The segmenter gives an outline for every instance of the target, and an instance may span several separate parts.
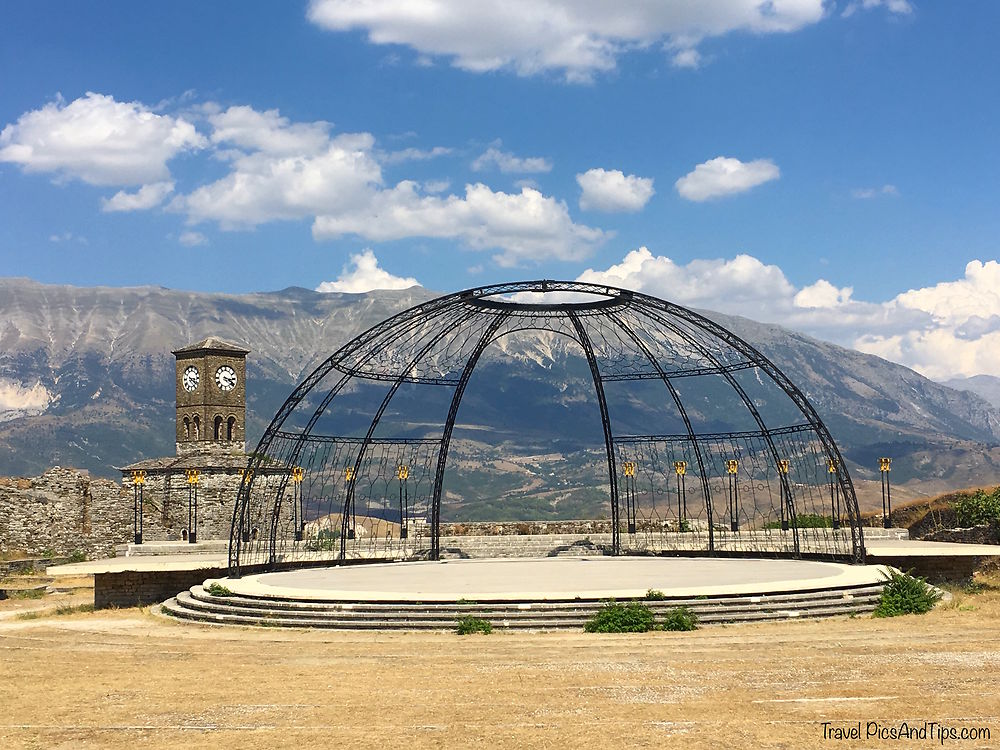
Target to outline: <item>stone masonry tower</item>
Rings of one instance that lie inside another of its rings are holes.
[[[176,364],[176,454],[180,456],[195,453],[245,453],[246,397],[246,358],[248,350],[213,337],[209,337],[197,343],[175,350]]]

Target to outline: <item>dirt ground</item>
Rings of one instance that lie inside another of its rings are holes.
[[[945,732],[987,728],[989,738],[944,740],[947,747],[1000,747],[1000,693],[995,676],[1000,665],[1000,578],[992,576],[985,591],[974,594],[957,593],[952,602],[927,615],[880,620],[864,618],[713,627],[694,632],[621,635],[550,632],[458,636],[450,633],[371,633],[217,627],[174,622],[138,609],[0,619],[0,748],[380,748],[683,748],[941,747],[933,724],[926,740],[865,738],[870,729],[886,732],[936,722]],[[834,737],[859,726],[860,741]]]

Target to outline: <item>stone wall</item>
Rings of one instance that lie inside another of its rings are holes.
[[[143,489],[144,512],[143,521],[143,541],[175,541],[187,538],[188,526],[189,487],[183,471],[159,474],[148,474]],[[197,539],[229,539],[235,501],[242,478],[241,473],[234,469],[200,469],[197,490],[198,514]],[[125,478],[122,485],[123,492],[128,493],[130,509],[133,489],[131,479]]]
[[[132,540],[132,497],[117,483],[110,480],[90,478],[88,471],[69,468],[53,467],[39,477],[29,478],[0,477],[0,552],[24,551],[30,555],[51,556],[66,556],[81,552],[90,559],[115,556],[115,546]]]
[[[163,571],[127,571],[116,573],[95,573],[95,609],[114,607],[130,607],[148,605],[161,602],[195,585],[199,585],[209,578],[226,576],[225,570],[220,568],[204,568],[195,570]]]

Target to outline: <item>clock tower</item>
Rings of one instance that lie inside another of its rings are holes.
[[[176,452],[178,456],[206,452],[237,452],[241,454],[245,451],[246,385],[246,356],[250,351],[212,336],[197,343],[173,351],[176,361]]]

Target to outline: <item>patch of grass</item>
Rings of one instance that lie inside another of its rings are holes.
[[[682,606],[673,609],[668,612],[663,621],[657,628],[669,631],[692,631],[697,629],[697,625],[698,619],[696,614],[687,607]]]
[[[873,613],[873,617],[891,617],[908,614],[922,614],[930,611],[942,596],[922,578],[893,570],[884,575],[886,582],[878,604]]]
[[[31,620],[38,619],[49,616],[64,616],[81,613],[93,612],[94,608],[93,604],[80,604],[78,605],[63,605],[51,610],[48,609],[22,613],[16,617],[20,620]]]
[[[236,594],[227,587],[214,580],[209,586],[205,587],[206,592],[213,596],[220,597],[228,597],[233,596]]]
[[[492,626],[490,622],[481,618],[470,616],[466,616],[458,619],[456,630],[457,634],[461,635],[465,635],[477,633],[488,634],[492,633]]]
[[[633,602],[622,604],[610,599],[602,607],[584,626],[585,632],[614,633],[637,632],[647,632],[656,628],[655,615],[650,607],[640,602]]]
[[[42,598],[47,594],[44,588],[33,588],[31,589],[7,590],[8,598],[13,599],[38,599]]]
[[[469,599],[461,598],[456,601],[456,604],[461,605],[477,605],[478,602]]]
[[[79,563],[87,561],[87,556],[85,552],[81,550],[76,550],[69,555],[67,559],[69,563]]]
[[[661,601],[667,599],[667,596],[662,591],[654,589],[648,589],[644,597],[645,600],[654,601]]]

